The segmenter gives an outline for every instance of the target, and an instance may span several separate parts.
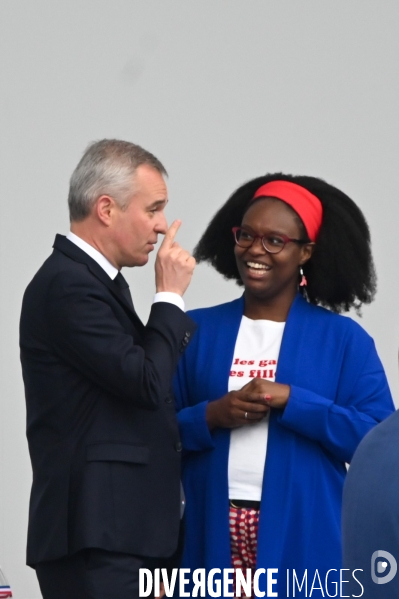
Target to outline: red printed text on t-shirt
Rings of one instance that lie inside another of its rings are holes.
[[[257,360],[245,360],[238,357],[233,359],[232,369],[230,372],[230,377],[260,378],[269,379],[274,379],[276,369],[277,361],[265,359]]]

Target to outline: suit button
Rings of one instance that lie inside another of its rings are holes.
[[[172,403],[173,399],[171,395],[168,395],[165,400],[165,402],[169,404]]]
[[[180,441],[175,443],[174,447],[176,451],[177,452],[181,452],[182,450],[182,443]]]
[[[185,337],[188,339],[191,335],[190,331],[186,331],[185,333]]]

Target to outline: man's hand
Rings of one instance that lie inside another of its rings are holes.
[[[155,265],[156,279],[156,292],[173,292],[183,296],[190,282],[196,263],[195,259],[174,240],[176,234],[182,222],[176,219],[172,224],[166,233],[158,252]]]
[[[240,390],[230,392],[218,400],[213,401],[208,403],[206,414],[207,423],[210,430],[217,427],[224,428],[234,428],[245,425],[251,425],[262,420],[269,411],[271,407],[282,408],[287,404],[290,392],[290,386],[276,383],[258,378],[254,378]]]

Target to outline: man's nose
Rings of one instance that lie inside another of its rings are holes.
[[[168,224],[165,216],[163,212],[162,212],[160,213],[159,214],[159,218],[154,228],[157,233],[165,234],[167,232],[168,228]]]

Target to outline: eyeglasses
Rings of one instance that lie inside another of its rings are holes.
[[[262,236],[253,234],[244,228],[240,227],[233,227],[232,231],[237,245],[243,248],[248,248],[252,246],[256,239],[260,239],[263,247],[266,251],[272,254],[276,254],[282,251],[288,242],[292,242],[300,244],[310,243],[306,240],[294,239],[282,234],[266,234]]]

